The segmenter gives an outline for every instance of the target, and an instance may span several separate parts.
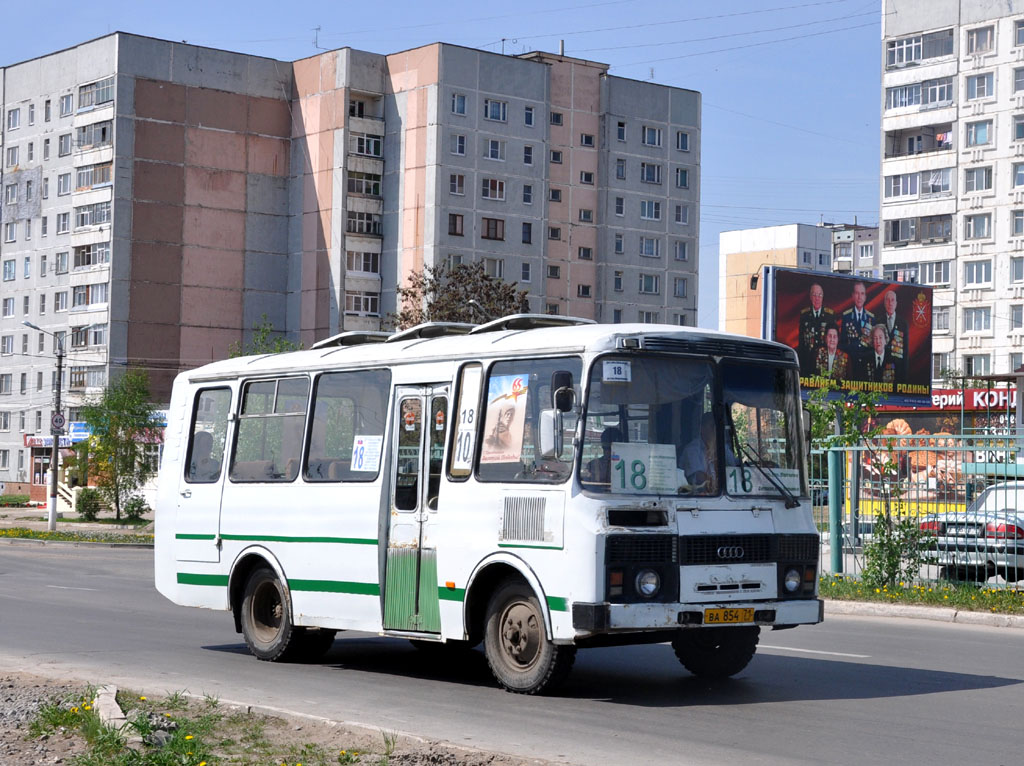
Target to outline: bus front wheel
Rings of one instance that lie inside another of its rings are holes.
[[[676,655],[686,669],[698,677],[707,678],[724,678],[734,675],[744,669],[754,656],[759,638],[760,628],[756,626],[744,626],[740,627],[719,627],[683,630],[678,633],[671,643]]]
[[[247,582],[241,604],[241,623],[243,636],[252,654],[261,660],[270,661],[286,660],[297,648],[301,631],[292,624],[289,603],[283,585],[272,570],[262,567],[252,572]]]
[[[547,639],[540,603],[530,587],[520,581],[508,581],[495,592],[488,603],[484,638],[485,654],[494,677],[503,688],[513,693],[536,694],[552,688],[567,677],[575,658],[576,647],[557,645]]]

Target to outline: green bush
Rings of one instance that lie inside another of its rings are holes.
[[[99,492],[93,488],[85,488],[80,491],[76,500],[76,512],[84,519],[88,521],[95,521],[101,508]]]
[[[18,507],[25,506],[30,502],[30,495],[19,495],[11,494],[9,495],[0,495],[0,507]]]
[[[124,510],[126,518],[131,521],[137,520],[150,510],[143,497],[139,495],[133,495],[126,500],[124,504]]]

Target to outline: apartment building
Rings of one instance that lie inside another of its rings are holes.
[[[878,271],[877,228],[846,224],[824,223],[817,225],[797,223],[722,232],[719,236],[719,330],[756,337],[762,335],[762,297],[764,286],[761,276],[765,266],[776,266],[828,273],[850,274],[871,277]]]
[[[398,284],[428,264],[482,262],[489,273],[527,288],[531,311],[578,315],[606,322],[631,321],[693,323],[697,305],[696,251],[700,177],[700,93],[610,76],[606,64],[541,52],[514,57],[439,43],[386,55],[345,48],[290,62],[118,33],[0,70],[0,265],[0,481],[41,485],[47,462],[57,343],[66,351],[63,389],[71,421],[82,401],[128,365],[148,369],[156,399],[165,399],[175,373],[227,355],[264,318],[305,345],[340,331],[378,329],[395,306]]]
[[[1022,366],[1024,351],[1024,2],[985,0],[886,0],[883,4],[882,144],[880,201],[882,228],[882,261],[884,277],[933,285],[933,379],[950,370],[973,376],[1008,373]]]

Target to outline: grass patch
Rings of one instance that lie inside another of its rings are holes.
[[[5,529],[0,529],[0,538],[19,538],[39,540],[67,542],[86,542],[119,544],[153,544],[154,535],[150,534],[124,534],[101,532],[40,531],[21,527],[13,527]]]
[[[151,521],[143,518],[134,519],[124,518],[119,520],[114,518],[98,518],[91,521],[78,517],[72,518],[64,517],[60,523],[72,523],[70,524],[83,523],[109,525],[132,526],[144,526]],[[41,518],[40,521],[45,521],[45,518]]]
[[[840,575],[821,576],[819,583],[821,597],[830,599],[947,607],[956,609],[1004,614],[1024,615],[1024,591],[1007,588],[980,587],[964,584],[942,583],[928,583],[924,584],[902,583],[896,588],[873,588],[854,578]]]

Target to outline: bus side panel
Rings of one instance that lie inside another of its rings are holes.
[[[187,447],[186,427],[189,417],[188,408],[193,390],[183,375],[179,376],[174,383],[168,415],[168,425],[164,433],[164,451],[159,471],[155,513],[154,558],[155,585],[158,591],[173,602],[181,604],[177,579],[176,551],[178,480],[183,471],[184,454]]]

